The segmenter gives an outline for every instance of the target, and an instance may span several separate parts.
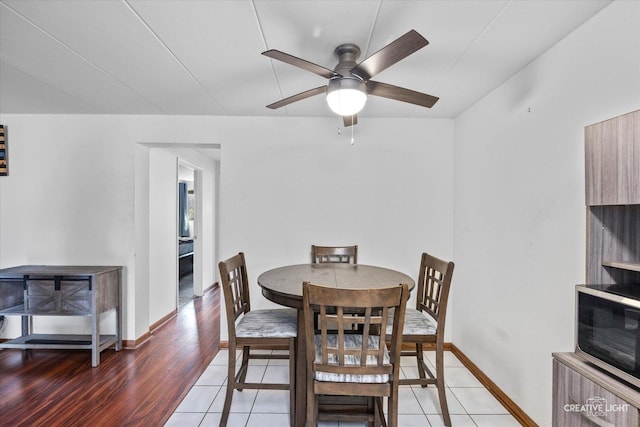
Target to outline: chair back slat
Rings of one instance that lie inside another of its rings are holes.
[[[422,256],[418,280],[417,299],[416,306],[417,310],[423,311],[429,314],[436,320],[439,327],[444,324],[449,293],[454,266],[454,262],[445,261],[423,252]]]
[[[320,357],[316,357],[316,349],[314,339],[307,339],[308,363],[315,370],[329,373],[359,375],[393,375],[397,375],[402,329],[409,291],[407,285],[400,285],[392,288],[360,290],[332,288],[305,283],[303,287],[303,303],[307,336],[314,337],[314,329],[313,318],[316,313],[319,317],[318,323],[319,333],[316,339],[320,340]],[[385,331],[390,308],[394,308],[394,327],[392,337],[388,338]],[[362,328],[353,328],[353,324],[362,325]],[[392,342],[391,347],[386,346],[386,342]]]
[[[312,263],[316,264],[319,263],[344,263],[357,264],[357,251],[358,247],[357,245],[349,246],[322,246],[312,245]]]
[[[245,253],[241,252],[236,255],[226,260],[219,263],[219,267],[225,303],[228,324],[230,336],[233,329],[235,336],[235,321],[242,315],[250,311],[251,307],[246,265],[244,254]]]
[[[321,331],[321,340],[323,348],[329,348],[327,337],[327,328],[323,328]],[[320,316],[325,319],[332,319],[335,321],[337,317],[335,316],[327,316],[326,306],[320,306]],[[328,364],[328,352],[322,352],[322,364]],[[314,335],[308,335],[310,337]]]

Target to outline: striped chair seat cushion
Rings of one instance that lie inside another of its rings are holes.
[[[418,310],[414,309],[406,308],[406,311],[403,330],[403,335],[407,336],[410,335],[432,335],[436,333],[437,323],[428,315]],[[387,334],[391,334],[393,323],[393,312],[390,310],[387,323]]]
[[[389,381],[389,375],[385,374],[379,375],[340,374],[317,371],[314,374],[314,380],[325,382],[375,383],[384,383]],[[349,349],[362,347],[362,335],[354,334],[344,334],[345,348]],[[316,335],[314,340],[315,346],[315,363],[322,363],[322,344],[320,335]],[[345,355],[345,365],[359,366],[361,357],[355,355]],[[369,336],[368,349],[374,349],[378,348],[379,338],[376,336]],[[332,334],[327,336],[328,347],[337,347],[338,335]],[[329,364],[338,365],[338,360],[336,354],[329,353],[328,358]],[[385,345],[383,360],[383,365],[390,365],[390,359],[388,351]],[[376,357],[372,355],[367,355],[367,365],[375,366],[377,363]]]
[[[265,309],[263,310],[252,310],[245,314],[236,325],[236,336],[244,338],[264,338],[268,337],[275,338],[289,338],[297,336],[297,311],[294,309]]]

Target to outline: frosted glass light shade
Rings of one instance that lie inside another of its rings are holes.
[[[335,113],[342,116],[350,116],[356,114],[361,111],[365,104],[367,99],[365,83],[357,78],[351,77],[344,77],[337,79],[331,80],[328,86],[326,99],[331,110]]]

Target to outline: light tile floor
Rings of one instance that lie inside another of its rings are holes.
[[[508,412],[482,385],[453,354],[447,351],[445,355],[445,379],[448,404],[453,426],[458,427],[515,427],[521,425]],[[172,427],[218,426],[225,397],[228,351],[220,351],[164,426]],[[288,425],[289,404],[287,391],[273,390],[246,390],[234,393],[228,427],[280,427]],[[399,394],[399,426],[406,427],[443,426],[437,394],[435,387],[401,386]],[[248,371],[247,380],[269,382],[288,382],[287,360],[252,360]],[[417,375],[417,367],[413,358],[404,357],[401,366],[404,375]],[[323,427],[360,427],[363,423],[319,423]],[[432,366],[435,361],[433,352],[424,352]]]

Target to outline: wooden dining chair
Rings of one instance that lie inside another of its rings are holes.
[[[357,257],[358,247],[357,245],[345,246],[325,246],[311,245],[312,261],[313,264],[331,263],[352,264],[357,264]],[[317,332],[318,321],[316,318],[314,325]],[[358,325],[353,325],[351,326],[355,327]]]
[[[403,344],[414,344],[416,348],[401,352],[401,356],[414,356],[417,360],[419,378],[405,378],[400,380],[400,385],[420,385],[424,387],[430,384],[435,384],[437,388],[442,415],[445,426],[452,426],[446,399],[444,376],[444,335],[447,306],[454,267],[454,263],[437,258],[427,253],[422,253],[416,296],[416,309],[407,308],[406,312],[402,337]],[[436,361],[435,374],[430,370],[424,360],[424,344],[435,344],[435,357]],[[393,319],[389,318],[387,334],[391,329]]]
[[[316,426],[319,420],[357,421],[364,420],[371,426],[387,425],[391,427],[398,427],[398,393],[401,340],[406,302],[409,295],[408,285],[404,284],[391,288],[369,289],[346,289],[320,286],[305,282],[303,286],[303,303],[306,340],[307,368],[307,426]],[[346,398],[341,398],[319,408],[319,395],[330,396],[352,396],[367,397],[368,404],[363,407],[345,404]],[[354,322],[362,326],[361,333],[345,333]],[[314,333],[313,319],[318,311],[320,333]],[[386,422],[383,409],[383,399],[388,396],[388,422]],[[390,309],[394,312],[391,329],[386,328]],[[354,308],[362,311],[362,315],[354,316],[348,312]],[[365,412],[355,412],[356,409],[365,409]]]
[[[357,245],[347,246],[322,246],[312,245],[311,249],[312,257],[312,263],[316,264],[319,263],[342,263],[357,264],[357,257],[358,247]]]
[[[295,390],[295,349],[297,333],[297,309],[273,309],[251,310],[249,288],[245,258],[244,253],[240,253],[219,263],[219,267],[225,302],[229,339],[228,375],[226,395],[220,426],[226,426],[232,401],[234,390],[253,389],[266,389],[289,390],[290,398],[290,423],[294,426]],[[284,384],[264,383],[253,383],[245,382],[250,359],[289,359],[289,383]],[[251,346],[260,348],[279,347],[286,346],[289,350],[288,354],[251,354]],[[237,347],[242,347],[242,364],[236,373],[236,362],[235,351]]]

